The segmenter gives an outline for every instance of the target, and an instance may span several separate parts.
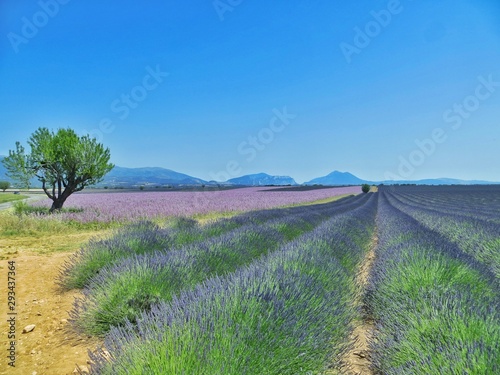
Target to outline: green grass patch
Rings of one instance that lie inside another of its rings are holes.
[[[313,205],[330,203],[344,198],[353,196],[353,194],[342,194],[344,195],[339,195],[314,201],[294,204],[283,206],[279,208],[283,208],[298,207],[303,206],[309,206]]]
[[[0,204],[10,202],[23,200],[28,198],[28,196],[22,195],[18,195],[11,193],[7,193],[3,192],[1,193],[0,194]]]
[[[0,212],[0,237],[36,237],[41,238],[48,235],[59,234],[67,234],[92,231],[99,232],[107,229],[116,228],[122,225],[121,223],[83,223],[72,220],[63,220],[56,215],[44,215],[43,217],[28,215],[17,215],[10,211]]]

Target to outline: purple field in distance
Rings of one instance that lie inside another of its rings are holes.
[[[81,222],[105,222],[118,221],[122,222],[144,218],[152,218],[170,216],[191,216],[195,214],[206,214],[212,212],[248,211],[250,210],[265,209],[320,200],[340,195],[361,193],[360,186],[315,189],[304,191],[264,191],[270,187],[254,187],[215,191],[203,191],[145,192],[81,193],[70,196],[65,204],[64,208],[82,208],[83,212],[61,214],[62,218],[75,220]],[[49,207],[52,202],[48,198],[32,205]]]

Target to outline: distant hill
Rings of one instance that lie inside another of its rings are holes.
[[[251,174],[231,179],[225,182],[208,181],[168,169],[157,167],[130,168],[115,166],[96,187],[131,187],[143,185],[197,186],[204,185],[212,186],[221,185],[261,186],[270,185],[282,186],[285,185],[298,185],[292,177],[286,176],[274,176],[264,173]],[[323,185],[327,186],[360,185],[364,183],[373,184],[384,184],[388,185],[399,184],[438,185],[448,185],[497,184],[500,182],[493,182],[478,180],[465,180],[445,178],[415,180],[385,181],[372,181],[364,180],[348,172],[333,171],[326,176],[315,178],[302,185]],[[5,156],[0,156],[0,180],[13,181],[6,176],[6,170],[1,162]],[[33,178],[31,187],[37,187],[41,186],[40,182],[35,178]]]
[[[129,168],[116,166],[104,177],[104,180],[97,185],[100,186],[122,186],[145,185],[151,184],[160,185],[197,185],[208,184],[204,180],[168,169],[157,167]]]
[[[303,184],[308,185],[316,185],[314,184],[323,185],[359,185],[365,183],[370,183],[367,181],[359,178],[348,172],[333,171],[333,172],[327,175],[322,177],[316,178]]]
[[[272,176],[265,173],[254,174],[246,175],[228,180],[226,183],[237,185],[254,186],[277,185],[297,185],[296,181],[292,178],[288,176]]]
[[[414,180],[397,180],[375,181],[370,181],[361,179],[354,175],[348,172],[333,171],[333,172],[323,177],[316,178],[308,182],[304,183],[304,185],[315,185],[313,184],[334,186],[343,185],[352,185],[371,184],[375,185],[382,184],[388,185],[403,184],[430,185],[474,185],[497,184],[496,182],[492,182],[479,180],[465,180],[445,178]]]

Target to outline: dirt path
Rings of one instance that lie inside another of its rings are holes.
[[[364,319],[355,323],[355,327],[351,335],[350,340],[352,347],[341,360],[344,375],[372,375],[373,373],[370,368],[370,353],[369,342],[374,329],[374,322],[368,319]],[[363,292],[368,282],[370,273],[375,257],[375,250],[378,240],[375,233],[372,241],[369,252],[367,253],[357,276],[357,283]],[[358,307],[362,303],[361,296],[355,302]]]
[[[0,239],[0,253],[3,257],[0,261],[0,346],[2,353],[8,353],[10,344],[8,337],[9,327],[7,321],[9,317],[7,309],[8,286],[7,281],[9,260],[15,262],[15,299],[16,304],[15,349],[15,367],[8,366],[7,355],[2,354],[0,361],[0,374],[39,375],[58,375],[73,374],[76,366],[87,366],[88,355],[86,351],[95,349],[100,343],[94,339],[76,334],[68,323],[68,313],[78,292],[61,292],[56,283],[60,268],[68,258],[71,252],[52,253],[48,255],[37,255],[34,250],[43,250],[43,243],[40,249],[32,249],[20,239],[14,240]],[[76,238],[65,236],[66,240],[77,242],[87,240],[88,234],[75,234]],[[23,328],[34,323],[36,328],[31,332],[22,334]]]

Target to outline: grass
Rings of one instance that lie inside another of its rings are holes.
[[[0,194],[0,204],[10,202],[22,200],[28,198],[27,196],[23,195],[17,195],[12,193],[2,192]]]
[[[37,217],[26,215],[16,215],[11,211],[0,212],[0,238],[5,237],[40,237],[49,236],[55,234],[67,234],[94,231],[97,232],[108,229],[115,228],[121,225],[116,223],[102,224],[104,223],[80,223],[76,221],[63,221],[55,215],[52,217]]]
[[[351,194],[342,194],[344,195],[339,195],[327,198],[309,202],[300,203],[283,206],[280,208],[286,208],[302,206],[310,206],[312,205],[330,203],[347,197],[354,196]]]
[[[202,225],[216,220],[226,218],[228,219],[243,213],[243,211],[229,211],[227,212],[215,212],[200,214],[196,214],[191,216],[191,218],[198,221]]]
[[[73,252],[77,250],[92,238],[105,237],[108,235],[110,229],[119,226],[116,224],[102,225],[90,224],[83,224],[72,221],[64,221],[56,217],[38,217],[30,215],[16,215],[12,209],[0,211],[0,259],[9,259],[21,253],[34,253],[38,255],[46,255],[58,252]]]

